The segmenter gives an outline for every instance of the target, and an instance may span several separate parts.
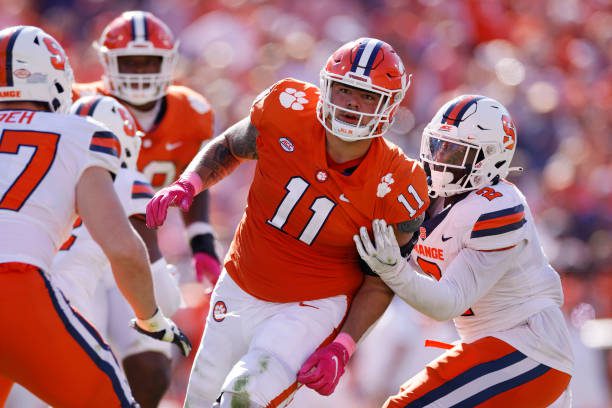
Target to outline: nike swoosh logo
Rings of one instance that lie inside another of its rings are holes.
[[[184,143],[179,141],[180,142],[170,143],[166,143],[165,147],[167,151],[171,151],[176,149],[182,145]]]
[[[297,305],[304,307],[309,307],[317,309],[319,309],[318,307],[313,305],[307,304],[302,301]]]
[[[337,356],[332,356],[332,360],[334,361],[335,367],[334,377],[333,378],[332,383],[334,383],[338,374],[339,364],[339,362]]]
[[[443,234],[441,238],[443,242],[445,242],[452,238],[453,237],[445,237]]]
[[[349,202],[351,201],[343,194],[342,193],[339,197],[340,200],[348,203]]]

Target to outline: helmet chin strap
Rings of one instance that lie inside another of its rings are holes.
[[[369,136],[371,132],[371,126],[357,126],[346,123],[338,120],[332,117],[331,122],[331,126],[334,134],[341,139],[345,141],[352,141]]]

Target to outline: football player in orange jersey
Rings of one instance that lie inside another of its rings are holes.
[[[75,97],[97,93],[112,96],[121,101],[130,111],[136,120],[140,131],[145,132],[137,164],[138,170],[144,173],[156,190],[173,182],[203,145],[213,134],[213,113],[208,102],[203,96],[191,89],[183,86],[171,85],[172,75],[178,56],[178,43],[167,25],[151,13],[142,11],[126,11],[108,24],[94,46],[98,52],[105,73],[101,81],[84,84],[75,84]],[[159,242],[163,254],[168,261],[177,265],[182,272],[185,258],[195,267],[196,278],[201,281],[205,278],[214,285],[221,269],[215,250],[213,230],[209,222],[209,197],[207,192],[198,197],[183,219],[178,211],[172,214],[173,221],[160,231]],[[188,243],[183,238],[186,234]]]
[[[137,406],[124,376],[107,344],[99,336],[95,328],[73,309],[51,279],[51,261],[68,234],[76,216],[80,216],[110,261],[116,282],[137,317],[131,324],[137,331],[159,340],[175,343],[184,355],[188,355],[191,347],[187,339],[170,319],[165,318],[157,307],[148,259],[143,243],[130,226],[113,188],[112,177],[120,169],[119,154],[121,147],[118,137],[97,122],[65,113],[70,105],[73,76],[70,64],[63,49],[55,39],[37,27],[17,26],[0,30],[0,151],[0,319],[8,334],[0,337],[0,406],[15,381],[52,406],[77,407]]]
[[[376,276],[365,276],[352,239],[360,224],[384,214],[394,226],[400,242],[406,243],[422,221],[424,212],[429,203],[425,173],[419,163],[406,157],[400,149],[383,138],[409,85],[409,78],[400,59],[391,46],[377,39],[362,38],[346,44],[333,53],[321,71],[321,88],[292,78],[279,81],[257,97],[252,106],[250,116],[233,125],[210,143],[197,155],[176,183],[159,191],[147,206],[147,225],[154,228],[163,224],[169,205],[188,210],[194,197],[226,176],[244,160],[256,159],[257,163],[246,210],[226,257],[223,272],[214,291],[203,337],[190,378],[186,403],[190,406],[211,406],[217,399],[221,407],[237,406],[246,407],[282,406],[288,402],[297,388],[296,374],[312,351],[331,341],[345,318],[352,300],[354,306],[366,302],[368,307],[354,307],[351,320],[358,329],[365,331],[389,304],[393,293]],[[345,335],[340,341],[351,342]]]

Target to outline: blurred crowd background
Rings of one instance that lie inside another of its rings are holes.
[[[175,82],[192,87],[209,99],[215,112],[217,133],[248,114],[254,96],[284,76],[318,83],[319,70],[330,53],[343,43],[361,36],[377,37],[391,44],[402,57],[413,81],[389,138],[401,146],[409,156],[417,157],[422,128],[445,100],[463,93],[485,94],[503,102],[511,113],[518,130],[518,148],[513,165],[523,166],[525,172],[509,177],[524,191],[537,221],[546,253],[562,277],[566,298],[564,307],[575,344],[576,374],[572,382],[575,407],[607,407],[611,406],[612,352],[600,343],[611,342],[612,333],[586,334],[583,325],[593,318],[612,318],[611,145],[612,109],[612,0],[304,0],[164,0],[107,2],[100,0],[0,0],[0,26],[31,24],[43,27],[67,48],[78,82],[96,81],[103,73],[91,44],[109,21],[127,9],[149,10],[167,22],[181,43]],[[335,406],[378,407],[388,394],[396,393],[398,386],[441,352],[423,348],[423,339],[453,340],[456,336],[450,325],[431,322],[396,301],[352,361],[351,369],[333,398],[323,399],[305,391],[298,392],[294,406]],[[243,211],[253,167],[247,163],[213,189],[213,222],[224,253]],[[176,384],[165,403],[170,407],[180,401],[183,384]]]

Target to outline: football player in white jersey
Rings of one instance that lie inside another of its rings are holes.
[[[55,39],[35,26],[16,26],[0,30],[0,316],[5,332],[0,339],[0,406],[14,382],[19,383],[52,406],[78,406],[99,407],[136,405],[127,382],[108,346],[98,335],[96,329],[71,308],[64,297],[51,281],[49,273],[53,257],[66,238],[77,215],[81,217],[110,260],[117,284],[137,316],[131,324],[137,331],[160,340],[174,343],[187,355],[191,346],[182,332],[157,309],[146,249],[130,226],[114,191],[111,176],[118,172],[120,146],[116,136],[97,122],[65,113],[70,105],[73,74],[64,50]]]
[[[79,218],[73,227],[72,235],[62,246],[52,265],[52,272],[58,271],[56,282],[71,304],[98,328],[99,333],[112,347],[122,364],[134,396],[141,407],[157,407],[170,382],[170,370],[171,344],[140,335],[127,326],[131,316],[129,305],[121,295],[113,279],[110,264],[102,249],[92,238],[86,227]],[[82,97],[73,104],[70,113],[90,117],[106,125],[118,138],[121,145],[121,167],[114,181],[114,187],[125,212],[133,226],[145,242],[151,263],[155,295],[162,312],[171,317],[181,304],[181,296],[177,281],[170,272],[171,268],[160,254],[155,232],[145,227],[145,215],[146,204],[153,195],[153,190],[145,175],[136,169],[142,134],[137,130],[132,114],[115,99],[101,95]]]
[[[440,321],[453,319],[461,340],[402,386],[399,393],[386,401],[385,407],[515,406],[520,407],[545,407],[560,398],[570,400],[566,389],[572,375],[573,357],[566,325],[560,308],[563,298],[559,275],[549,264],[540,244],[531,212],[525,198],[518,188],[504,179],[509,171],[517,140],[516,129],[506,107],[491,98],[475,95],[463,95],[448,102],[441,108],[424,130],[420,156],[430,176],[430,195],[437,198],[428,209],[429,216],[413,239],[414,245],[407,263],[402,259],[392,228],[383,220],[373,221],[374,244],[363,226],[354,238],[359,254],[397,295],[420,312]]]

